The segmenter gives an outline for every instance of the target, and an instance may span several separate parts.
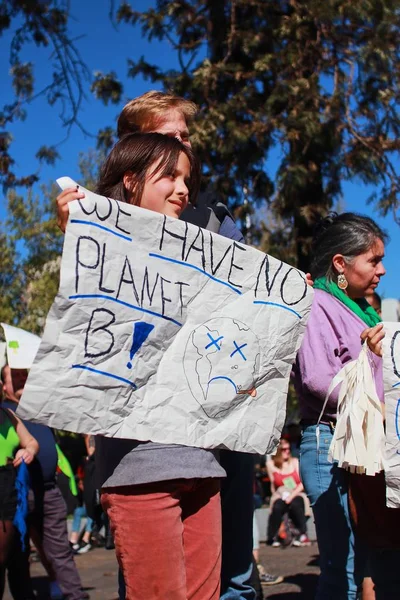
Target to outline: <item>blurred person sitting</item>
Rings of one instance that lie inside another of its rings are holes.
[[[310,541],[307,536],[306,521],[306,507],[308,512],[309,507],[299,475],[299,462],[297,458],[292,457],[289,443],[286,439],[282,438],[278,447],[276,455],[272,456],[267,463],[267,470],[271,485],[272,494],[270,508],[270,514],[268,524],[267,539],[267,543],[278,548],[281,544],[278,538],[278,533],[282,522],[285,515],[288,514],[298,532],[292,544],[298,547],[310,545]]]
[[[66,506],[56,481],[56,474],[58,458],[53,431],[47,426],[23,421],[26,428],[39,442],[40,448],[36,458],[29,466],[31,480],[32,498],[28,520],[29,534],[36,548],[50,579],[50,599],[63,598],[70,600],[83,600],[89,596],[82,590],[80,577],[75,565],[68,539]],[[12,556],[7,564],[9,584],[14,600],[25,600],[25,591],[21,590],[21,581],[29,579],[29,551],[23,551],[21,544],[14,543]],[[9,366],[5,365],[1,372],[4,393],[6,400],[4,404],[9,410],[16,411],[27,376],[27,370],[18,370],[25,371],[25,377],[20,377],[18,383]],[[32,589],[29,597],[35,598]]]

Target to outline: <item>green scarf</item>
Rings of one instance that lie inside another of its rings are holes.
[[[332,281],[328,281],[326,277],[322,277],[315,280],[314,284],[314,288],[322,290],[334,296],[344,304],[364,322],[368,327],[372,327],[381,322],[381,319],[377,313],[364,298],[353,300]]]

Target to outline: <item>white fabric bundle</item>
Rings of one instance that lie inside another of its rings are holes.
[[[337,422],[328,455],[330,461],[337,461],[339,467],[355,472],[372,476],[384,469],[384,450],[385,436],[381,403],[377,394],[370,361],[370,354],[367,344],[364,344],[357,359],[348,363],[335,377],[330,385],[320,417],[321,418],[330,395],[337,386],[341,384],[338,402],[337,417]]]

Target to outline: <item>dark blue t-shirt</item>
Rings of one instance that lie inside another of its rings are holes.
[[[54,435],[51,429],[44,425],[33,423],[23,420],[23,423],[31,435],[36,439],[39,444],[39,452],[36,458],[29,466],[32,487],[55,482],[57,465],[58,459]],[[4,401],[2,405],[16,412],[17,407],[17,403],[10,401]]]

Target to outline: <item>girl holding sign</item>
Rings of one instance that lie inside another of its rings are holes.
[[[109,517],[115,542],[117,557],[125,580],[127,600],[142,600],[146,598],[161,598],[165,600],[219,600],[221,557],[221,533],[220,478],[226,475],[219,463],[216,452],[199,448],[108,438],[97,436],[96,441],[96,464],[101,472],[102,490],[102,504]],[[195,204],[200,180],[200,168],[190,149],[175,138],[155,133],[126,135],[114,146],[101,171],[97,193],[123,202],[127,202],[177,219],[190,201]],[[81,192],[68,190],[64,197],[70,200],[82,197]]]
[[[361,347],[360,336],[367,337],[373,345],[378,344],[382,333],[374,329],[365,332],[366,328],[374,328],[381,319],[365,299],[366,295],[374,291],[385,272],[383,265],[385,234],[372,219],[352,213],[328,216],[321,224],[313,244],[313,259],[311,273],[315,281],[315,295],[306,331],[295,365],[295,383],[302,415],[303,433],[300,454],[300,473],[307,494],[312,504],[320,553],[321,574],[316,599],[356,599],[364,574],[366,547],[354,533],[348,506],[348,473],[327,459],[336,423],[338,387],[334,389],[326,405],[324,401],[333,378],[348,362],[358,358]],[[371,356],[378,396],[383,400],[382,362],[377,356]]]

